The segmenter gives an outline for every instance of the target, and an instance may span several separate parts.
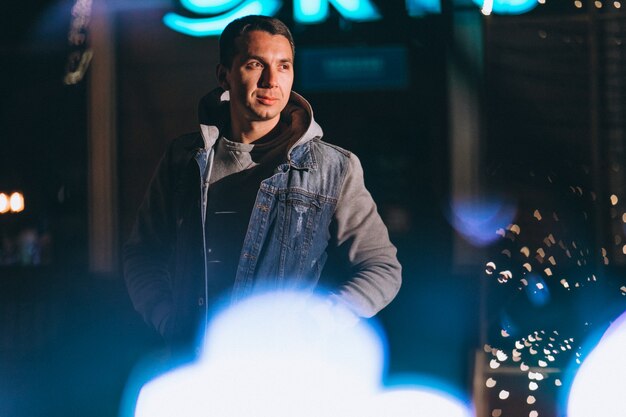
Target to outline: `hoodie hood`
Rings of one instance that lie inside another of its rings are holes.
[[[205,147],[207,150],[213,147],[215,143],[222,133],[223,129],[228,125],[230,97],[229,92],[220,88],[216,88],[202,98],[199,103],[198,113],[200,125]],[[308,101],[298,94],[292,91],[287,105],[280,117],[292,118],[294,107],[304,110],[308,118],[305,132],[300,138],[295,138],[289,148],[288,154],[290,154],[294,147],[309,141],[315,138],[321,138],[323,134],[322,128],[314,121],[312,109]]]

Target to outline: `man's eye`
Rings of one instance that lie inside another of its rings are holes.
[[[247,67],[254,69],[255,68],[262,68],[263,66],[260,62],[256,61],[252,61],[247,64]]]

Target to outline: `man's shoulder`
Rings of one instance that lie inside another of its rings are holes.
[[[352,152],[334,144],[324,141],[318,138],[317,138],[310,141],[311,145],[316,148],[319,152],[328,154],[335,155],[343,159],[349,159],[353,154]]]

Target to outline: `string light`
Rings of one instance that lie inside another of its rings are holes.
[[[13,192],[10,196],[4,193],[0,193],[0,214],[13,213],[18,213],[24,211],[25,207],[25,202],[23,194],[19,192]]]
[[[24,198],[22,194],[18,192],[15,192],[11,194],[10,199],[10,207],[11,211],[16,213],[21,212],[24,210],[25,206],[24,202]]]
[[[0,193],[0,214],[3,214],[8,212],[10,208],[9,203],[9,199],[7,195],[3,193]]]

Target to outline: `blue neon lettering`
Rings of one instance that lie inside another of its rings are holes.
[[[186,9],[196,14],[211,16],[193,18],[180,15],[172,12],[166,14],[163,18],[164,24],[175,31],[188,35],[199,37],[220,35],[227,24],[236,19],[251,14],[275,15],[282,6],[282,0],[180,0],[181,5]],[[378,20],[382,18],[376,6],[369,0],[293,0],[293,10],[295,22],[305,24],[321,23],[328,18],[330,4],[334,7],[341,16],[348,20],[361,22]],[[471,0],[478,6],[482,8],[486,2],[490,2],[491,10],[495,14],[523,14],[535,8],[538,4],[537,0]],[[441,0],[405,0],[408,14],[413,17],[441,13]]]
[[[378,20],[382,18],[375,5],[369,0],[294,0],[293,6],[294,14],[294,20],[299,23],[308,24],[320,23],[327,19],[329,12],[329,3],[333,5],[338,12],[346,19],[359,22]]]
[[[414,17],[418,17],[423,16],[429,14],[441,14],[441,0],[406,0],[406,8],[409,16]]]
[[[184,34],[197,37],[212,36],[216,36],[220,34],[228,23],[238,18],[248,15],[254,14],[275,15],[281,6],[280,0],[247,0],[239,6],[221,15],[212,17],[200,18],[190,18],[174,13],[167,13],[163,18],[164,23],[169,27],[174,30]]]
[[[186,9],[197,14],[216,15],[227,11],[234,8],[242,0],[180,0],[181,5]]]
[[[537,0],[473,0],[475,4],[481,7],[488,1],[493,1],[492,12],[496,14],[523,14],[533,9],[537,6],[538,2]]]
[[[301,23],[317,23],[325,20],[328,14],[328,2],[325,0],[315,0],[305,1],[299,0],[301,1],[294,1],[293,14],[294,12],[294,21]]]

